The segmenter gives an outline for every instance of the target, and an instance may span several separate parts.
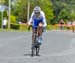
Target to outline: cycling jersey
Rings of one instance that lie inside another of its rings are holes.
[[[38,18],[35,17],[35,14],[32,19],[33,21],[32,22],[32,26],[35,27],[39,26],[39,23],[43,23],[43,17],[41,16]]]
[[[43,27],[46,27],[47,25],[45,15],[43,11],[40,11],[40,15],[42,18],[43,23]],[[33,21],[34,12],[32,12],[30,19],[28,23],[29,24],[31,24],[34,20]]]

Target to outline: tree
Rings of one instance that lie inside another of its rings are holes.
[[[53,18],[54,16],[53,12],[53,8],[52,3],[48,0],[41,0],[40,5],[41,9],[42,8],[46,15],[47,22],[50,24],[50,22]]]
[[[38,5],[39,6],[40,6],[45,13],[46,14],[47,22],[50,23],[50,22],[53,18],[54,17],[53,12],[52,3],[48,0],[30,0],[30,16],[33,11],[34,7]],[[11,10],[11,14],[17,16],[18,16],[18,19],[19,17],[22,21],[23,22],[27,22],[27,4],[28,0],[17,0],[15,8],[16,6],[16,8]],[[5,0],[5,4],[8,5],[8,0]]]
[[[4,4],[8,6],[9,4],[8,5],[9,1],[10,0],[5,0],[5,3]]]
[[[75,17],[74,18],[75,13],[75,0],[51,0],[51,1],[53,5],[55,18],[54,17],[55,21],[57,21],[62,18],[65,20],[65,19],[69,20],[67,19],[74,19]],[[72,13],[72,9],[74,12],[74,13]]]

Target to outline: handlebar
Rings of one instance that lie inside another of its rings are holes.
[[[32,26],[28,26],[28,31],[30,31],[30,27],[34,27],[39,28],[39,26],[34,26],[30,25]]]

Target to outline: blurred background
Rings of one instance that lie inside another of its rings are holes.
[[[67,24],[70,20],[71,22],[75,20],[75,0],[0,0],[0,28],[3,29],[3,25],[2,22],[4,19],[5,17],[7,21],[6,28],[6,29],[10,29],[23,30],[27,30],[27,23],[29,20],[30,16],[33,11],[34,7],[38,5],[38,6],[42,7],[41,8],[45,13],[47,21],[48,26],[47,27],[48,30],[55,29],[55,30],[59,29],[59,25],[60,27],[59,23],[62,18],[64,22],[64,29],[67,29]]]

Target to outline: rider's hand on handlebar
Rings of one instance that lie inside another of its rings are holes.
[[[43,27],[43,24],[41,23],[39,23],[39,27]]]
[[[30,26],[31,28],[32,24],[28,24],[28,31],[30,31]]]

